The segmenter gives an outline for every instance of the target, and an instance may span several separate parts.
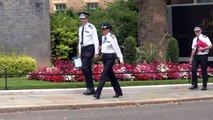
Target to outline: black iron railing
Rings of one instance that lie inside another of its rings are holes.
[[[66,75],[79,75],[79,76],[83,74],[73,74],[69,73],[71,74],[66,73],[68,74],[62,73],[52,74],[48,73],[50,74],[44,73],[37,73],[39,74],[32,73],[34,74],[28,73],[8,73],[6,68],[5,70],[2,74],[1,72],[0,75],[4,77],[5,83],[5,90],[9,89],[8,88],[8,76],[14,76],[12,75],[19,76],[24,76],[31,75],[35,76],[46,75],[50,76],[57,75],[55,76]],[[169,71],[165,72],[146,72],[142,71],[144,72],[126,72],[114,73],[117,74],[152,74],[163,73],[161,74],[166,73],[171,73],[178,72],[183,73],[181,72],[186,72],[190,73],[192,71],[171,71],[167,72]],[[93,73],[93,75],[97,75],[102,73]],[[209,77],[213,77],[211,74],[208,74]],[[211,72],[213,72],[213,71],[208,71],[208,73]],[[190,80],[189,78],[189,82],[190,84]],[[200,72],[202,71],[197,71]]]

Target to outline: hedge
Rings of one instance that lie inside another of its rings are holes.
[[[0,55],[0,73],[4,73],[6,69],[7,71],[7,73],[27,73],[35,70],[35,63],[36,65],[35,59],[31,58],[33,57],[23,56],[12,56],[4,55]]]

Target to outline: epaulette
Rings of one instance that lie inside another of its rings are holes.
[[[207,36],[205,35],[202,36],[205,38],[207,38]]]
[[[89,26],[88,24],[89,28],[93,29],[93,27],[90,23]]]
[[[115,38],[115,35],[111,34],[109,35],[113,38]]]

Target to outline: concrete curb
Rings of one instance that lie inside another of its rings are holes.
[[[55,110],[72,109],[76,109],[93,108],[110,107],[127,106],[136,106],[143,105],[158,104],[175,103],[187,102],[192,101],[209,100],[213,100],[213,96],[211,97],[204,97],[198,98],[200,97],[192,98],[179,99],[161,100],[147,100],[149,101],[138,100],[130,101],[116,102],[110,103],[112,102],[106,103],[88,104],[67,104],[55,105],[51,105],[33,106],[32,105],[26,106],[18,106],[8,107],[0,108],[0,113],[4,113],[19,112],[33,111],[50,110]]]

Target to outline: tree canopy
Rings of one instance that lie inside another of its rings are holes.
[[[99,37],[100,36],[102,35],[101,30],[101,24],[104,22],[108,22],[112,24],[112,33],[116,35],[117,39],[118,39],[119,45],[123,45],[123,44],[125,40],[128,36],[132,36],[137,39],[137,30],[138,10],[137,5],[135,1],[136,0],[130,0],[126,1],[122,0],[120,0],[113,3],[110,3],[107,8],[98,8],[95,10],[93,10],[85,8],[84,12],[85,11],[90,14],[89,21],[90,22],[96,26],[98,33]],[[52,55],[52,59],[55,59],[57,57],[62,58],[66,58],[71,57],[76,55],[77,46],[78,38],[78,28],[80,24],[78,16],[78,12],[73,9],[68,9],[68,10],[56,13],[51,14],[51,41]]]

